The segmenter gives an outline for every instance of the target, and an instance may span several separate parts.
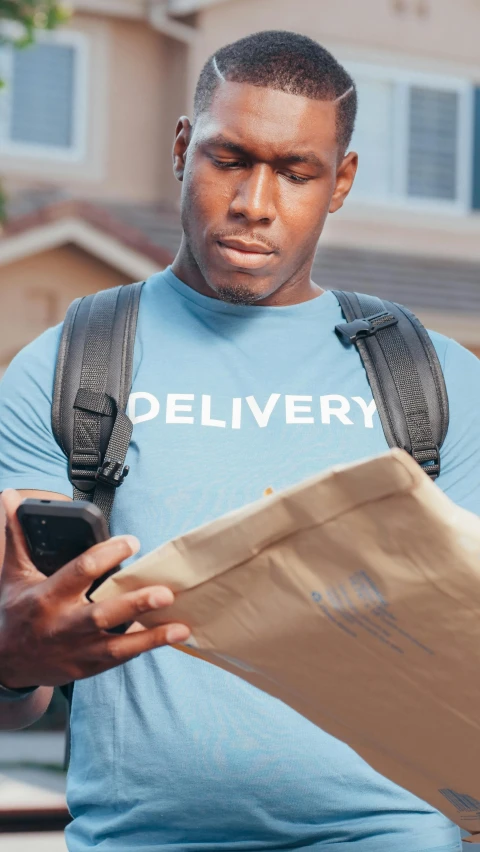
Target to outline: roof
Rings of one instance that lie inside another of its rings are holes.
[[[146,256],[163,268],[171,262],[176,252],[168,249],[169,240],[175,231],[179,243],[181,228],[178,218],[174,211],[160,206],[116,205],[69,198],[59,192],[49,190],[22,194],[10,200],[7,206],[7,221],[0,239],[0,245],[8,239],[37,228],[69,218],[79,219],[89,224],[97,230],[116,239],[124,245]],[[160,223],[167,240],[154,240],[153,236]]]
[[[480,330],[480,265],[475,263],[335,246],[321,243],[315,259],[313,277],[325,289],[356,290],[399,302],[419,313],[421,318],[442,315],[448,323],[455,314]],[[178,211],[168,206],[99,201],[95,202],[68,198],[56,191],[41,191],[22,195],[12,199],[8,208],[9,219],[0,242],[0,263],[2,263],[2,247],[19,235],[69,219],[75,219],[97,232],[96,246],[111,239],[113,248],[109,256],[114,266],[122,250],[129,250],[134,258],[144,258],[147,271],[164,267],[172,261],[179,247],[182,233]],[[476,331],[474,340],[480,342],[480,331]],[[136,275],[133,263],[132,276]]]
[[[12,199],[7,208],[7,223],[0,238],[0,266],[62,246],[73,244],[120,272],[129,280],[140,280],[167,266],[172,260],[177,250],[168,248],[174,234],[178,245],[181,234],[181,225],[175,211],[159,206],[145,208],[141,206],[117,205],[70,198],[57,191],[28,192]],[[155,228],[165,235],[165,239],[152,239]],[[145,215],[151,225],[144,223]],[[124,208],[128,211],[129,215],[125,215]]]
[[[342,289],[363,292],[403,304],[413,310],[423,309],[459,313],[476,314],[480,321],[480,264],[402,254],[325,246],[318,251],[314,266],[314,279],[327,289]]]

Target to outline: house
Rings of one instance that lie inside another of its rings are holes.
[[[23,51],[0,48],[0,73],[9,83],[0,95],[0,169],[9,196],[8,221],[0,240],[0,370],[30,340],[59,320],[74,297],[147,276],[171,262],[181,237],[178,209],[179,188],[171,173],[171,145],[177,116],[190,111],[196,78],[205,59],[223,44],[256,30],[274,28],[294,29],[318,39],[344,62],[356,79],[360,96],[360,111],[353,145],[361,156],[357,184],[344,210],[329,219],[315,262],[315,279],[328,288],[356,289],[391,298],[412,308],[430,327],[454,337],[480,355],[480,101],[479,0],[281,0],[83,0],[76,0],[74,17],[60,31],[42,36],[36,46]]]

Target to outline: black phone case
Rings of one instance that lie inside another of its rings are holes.
[[[17,516],[23,530],[33,564],[46,576],[50,576],[94,545],[110,538],[109,528],[101,510],[93,504],[77,501],[56,501],[32,499],[25,499],[17,509]],[[115,567],[94,581],[86,594],[87,598],[110,576],[118,571],[120,567]],[[124,633],[130,625],[126,623],[108,631],[114,633]]]
[[[27,499],[20,504],[17,514],[29,548],[32,560],[39,571],[49,576],[94,545],[109,538],[109,532],[104,516],[95,505],[77,501],[70,502]]]

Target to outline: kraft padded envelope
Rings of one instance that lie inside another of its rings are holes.
[[[107,580],[94,594],[97,601],[147,585],[166,584],[177,594],[174,606],[145,616],[144,625],[183,620],[192,627],[192,639],[184,650],[225,669],[285,702],[324,730],[348,744],[378,771],[428,802],[472,834],[480,831],[480,518],[454,505],[405,452],[394,450],[377,458],[333,469],[277,494],[273,494],[163,545]]]

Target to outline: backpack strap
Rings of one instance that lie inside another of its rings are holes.
[[[440,474],[440,450],[447,432],[449,419],[448,398],[442,369],[430,337],[418,318],[403,306],[372,296],[333,290],[347,322],[337,325],[335,331],[343,343],[356,346],[363,362],[389,447],[402,447],[421,465],[433,480]]]
[[[125,461],[132,434],[132,423],[125,413],[132,382],[134,342],[142,283],[117,287],[75,300],[67,312],[58,354],[52,409],[52,426],[55,437],[68,459],[69,478],[74,488],[74,499],[94,502],[102,511],[109,522],[117,488],[122,484],[129,471]]]
[[[52,429],[57,442],[67,457],[69,477],[74,489],[74,499],[94,502],[102,511],[109,522],[117,488],[121,485],[128,473],[125,461],[132,433],[132,424],[125,412],[132,384],[134,343],[143,282],[114,288],[75,300],[68,310],[64,323],[57,359],[52,410]],[[73,682],[60,687],[68,703],[70,712],[74,686]],[[70,725],[68,719],[64,769],[68,768],[70,756]]]

